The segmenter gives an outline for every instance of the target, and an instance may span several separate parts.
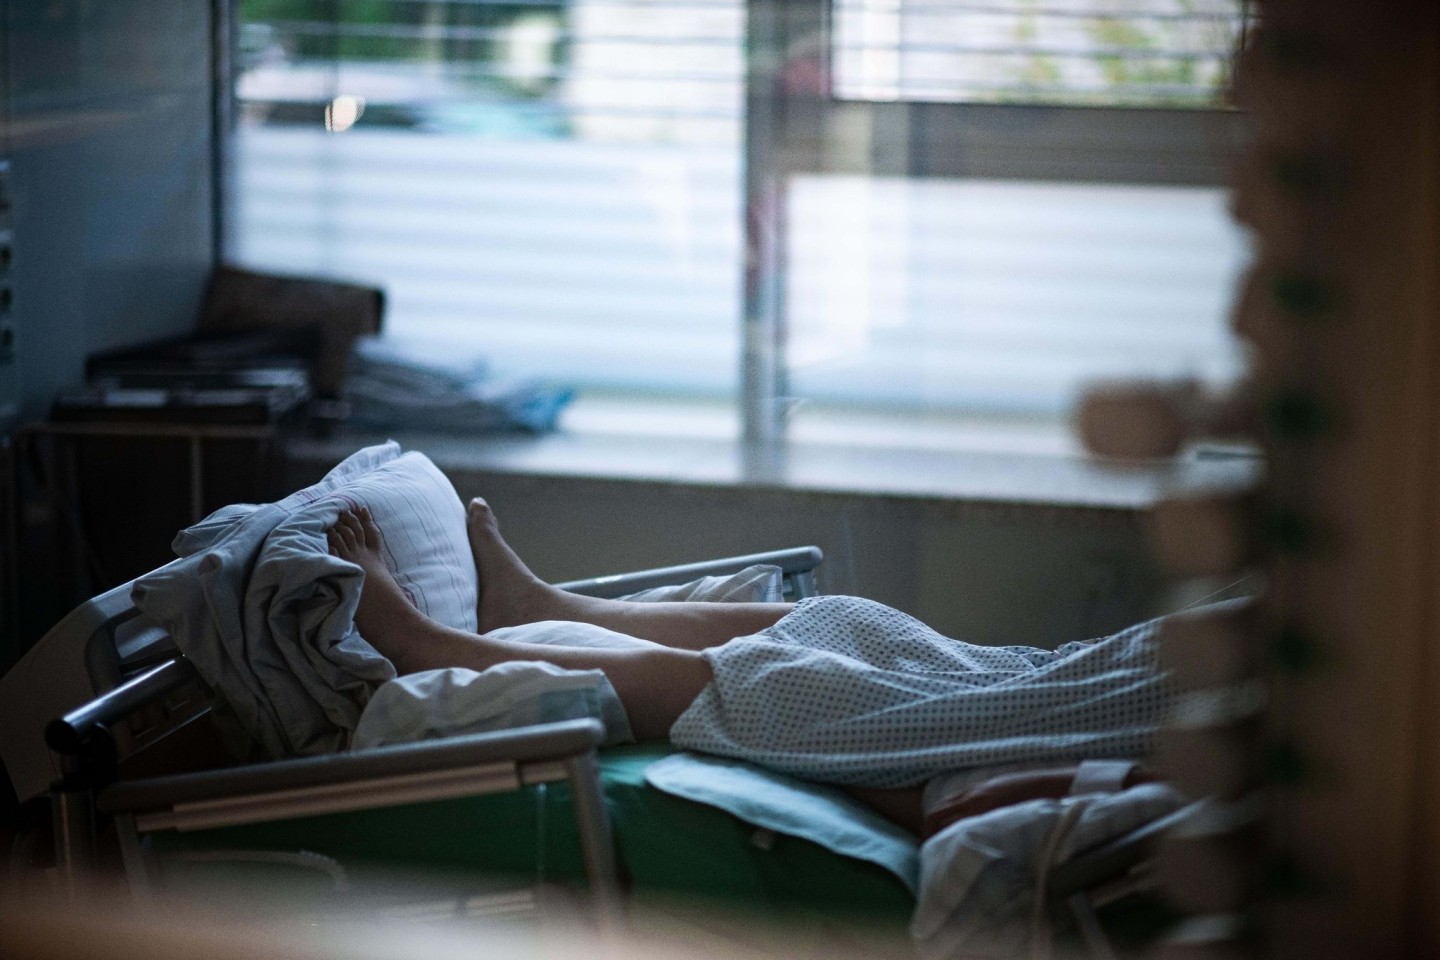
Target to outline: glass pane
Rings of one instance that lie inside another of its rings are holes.
[[[577,386],[727,396],[735,389],[741,290],[741,133],[743,4],[738,0],[576,0],[502,4],[489,0],[243,0],[239,41],[235,193],[231,221],[233,256],[257,268],[350,277],[384,286],[389,294],[388,333],[448,350],[481,349],[501,373],[528,374]]]
[[[799,178],[791,190],[788,300],[790,393],[806,400],[794,413],[799,420],[833,409],[886,409],[946,418],[987,417],[998,423],[1061,426],[1082,385],[1107,377],[1178,376],[1221,382],[1240,373],[1242,356],[1227,324],[1229,299],[1246,257],[1245,237],[1227,215],[1224,191],[1218,188],[1151,187],[972,180],[946,181],[819,175]]]
[[[1215,106],[1228,77],[1228,62],[1242,27],[1242,0],[833,0],[834,31],[832,35],[835,94],[842,99],[958,102],[1193,107]]]

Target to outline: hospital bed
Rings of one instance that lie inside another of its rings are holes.
[[[7,697],[0,704],[0,721],[7,732],[5,761],[22,799],[48,790],[53,802],[57,867],[67,886],[75,890],[113,847],[133,889],[145,896],[155,878],[152,852],[187,848],[191,837],[208,846],[324,851],[327,858],[432,866],[539,874],[554,880],[588,879],[597,915],[613,919],[622,867],[627,881],[758,902],[775,894],[798,895],[826,853],[798,840],[779,853],[756,846],[755,834],[721,812],[660,794],[644,784],[644,766],[671,750],[655,743],[596,752],[603,732],[596,721],[578,721],[323,757],[232,766],[216,741],[208,720],[208,692],[186,659],[177,656],[165,632],[134,609],[128,583],[79,606],[42,640],[19,672],[3,679],[11,689],[54,684],[52,696]],[[785,599],[815,595],[820,549],[804,547],[560,584],[574,593],[611,597],[767,564],[780,567]],[[685,870],[653,830],[636,829],[642,813],[689,835],[724,835],[724,843],[739,853],[726,870]],[[901,885],[870,864],[856,863],[832,892],[842,901],[888,904],[903,913],[908,896]],[[392,843],[395,832],[368,827],[383,822],[374,811],[396,807],[432,828],[421,843]],[[621,847],[630,856],[617,864],[608,806],[625,817]],[[480,833],[469,830],[476,818],[528,828]],[[156,774],[175,765],[216,767],[212,770]],[[468,830],[467,844],[457,844],[447,830]]]
[[[498,874],[548,882],[584,882],[597,924],[616,926],[623,892],[680,893],[795,916],[865,919],[901,931],[915,903],[910,889],[875,864],[840,856],[815,843],[753,827],[720,810],[663,793],[646,784],[643,770],[672,749],[659,743],[599,749],[604,731],[596,721],[582,720],[334,755],[236,766],[222,755],[208,721],[208,690],[158,626],[148,622],[130,603],[128,583],[78,607],[41,642],[39,669],[66,661],[80,665],[92,692],[48,714],[43,755],[17,752],[8,736],[5,759],[23,799],[43,781],[52,801],[56,864],[66,888],[78,895],[97,866],[115,859],[138,897],[149,897],[167,863],[266,861],[317,869],[342,886],[348,873],[377,865]],[[1071,929],[1100,957],[1113,955],[1095,911],[1147,887],[1146,860],[1178,814],[1091,851],[1051,871],[1047,895],[1056,926]],[[787,600],[816,595],[820,549],[807,547],[560,584],[575,593],[612,597],[767,563],[781,567]]]

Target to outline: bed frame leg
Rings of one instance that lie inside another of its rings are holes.
[[[597,924],[603,933],[617,933],[622,927],[621,901],[612,835],[601,788],[598,764],[592,751],[566,761],[576,819],[591,890],[591,897]]]
[[[56,863],[64,892],[67,898],[73,901],[81,898],[94,867],[94,839],[93,808],[89,791],[62,785],[57,786],[52,792]]]
[[[130,814],[117,814],[115,818],[115,827],[123,865],[130,890],[138,905],[147,906],[152,903],[153,890],[150,883],[145,856],[136,826],[134,816]]]

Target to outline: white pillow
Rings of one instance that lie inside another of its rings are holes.
[[[425,455],[412,451],[380,464],[335,486],[312,504],[296,509],[297,516],[323,512],[328,527],[331,503],[337,500],[352,509],[367,507],[383,538],[382,559],[402,590],[421,612],[441,624],[472,633],[477,630],[478,576],[466,529],[466,510],[450,482]]]
[[[287,515],[269,536],[290,537],[324,551],[324,531],[333,524],[341,509],[367,506],[384,537],[384,563],[419,610],[439,623],[469,632],[477,631],[478,578],[467,535],[465,508],[450,482],[421,452],[403,452],[395,441],[358,450],[327,473],[323,479],[275,503]],[[172,543],[177,555],[187,556],[211,546],[222,533],[258,508],[243,504],[223,508],[194,526],[180,532]]]
[[[338,504],[351,509],[367,507],[382,535],[384,564],[419,612],[447,626],[473,634],[478,627],[474,609],[480,599],[480,587],[465,528],[465,507],[451,483],[423,452],[400,453],[400,445],[394,441],[355,452],[315,485],[282,499],[280,507],[292,507],[295,521],[320,519],[329,528],[338,513]]]

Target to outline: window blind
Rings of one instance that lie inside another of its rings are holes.
[[[792,194],[788,324],[791,392],[797,397],[832,405],[1031,416],[1062,416],[1086,384],[1113,377],[1188,377],[1221,383],[1240,374],[1243,358],[1227,324],[1228,303],[1245,260],[1245,241],[1228,217],[1224,192],[1217,188],[1151,187],[980,180],[919,180],[815,175],[798,179]]]
[[[255,267],[353,277],[382,284],[389,292],[388,332],[442,349],[481,351],[499,371],[590,387],[726,395],[734,390],[739,339],[743,5],[735,0],[591,0],[518,4],[476,0],[327,1],[248,0],[243,4],[232,244],[239,259]]]
[[[1242,0],[909,0],[834,0],[833,54],[836,94],[845,99],[1126,106],[1206,107],[1215,105],[1228,77],[1228,65],[1242,29],[1244,14]]]
[[[1232,0],[830,0],[832,87],[836,99],[880,104],[985,105],[983,115],[954,108],[891,112],[885,128],[891,154],[927,139],[954,142],[953,151],[981,150],[1028,159],[1037,146],[1066,153],[1073,180],[1031,180],[1007,171],[1002,178],[810,174],[794,179],[788,206],[787,389],[798,415],[844,407],[1027,418],[1062,417],[1086,384],[1113,377],[1187,377],[1220,382],[1240,374],[1244,357],[1226,322],[1230,298],[1246,257],[1245,237],[1229,218],[1222,187],[1124,184],[1101,170],[1087,183],[1086,162],[1109,165],[1139,156],[1153,128],[1180,129],[1190,122],[1163,112],[1195,113],[1220,108],[1230,58],[1243,28],[1245,4]],[[1134,124],[1117,125],[1117,107],[1148,110],[1143,139]],[[1063,135],[1034,136],[1062,120],[1076,141],[1067,146]],[[1076,108],[1073,120],[1036,107]],[[1214,157],[1226,148],[1217,134]]]
[[[484,353],[498,372],[633,396],[730,397],[736,389],[741,325],[745,5],[743,0],[579,0],[516,4],[481,0],[244,0],[237,79],[236,179],[230,219],[235,255],[253,267],[355,278],[384,285],[390,294],[388,332],[439,352]],[[813,174],[788,179],[785,393],[821,404],[936,413],[1062,417],[1079,385],[1101,376],[1193,374],[1218,380],[1238,370],[1241,357],[1224,324],[1226,304],[1244,249],[1217,189]],[[976,2],[833,0],[835,91],[851,98],[995,98],[996,91],[969,82],[1010,83],[990,49],[1027,21],[1038,24],[1019,57],[1058,48],[1061,30],[1136,11],[1141,25],[1210,23],[1235,6],[1213,0]],[[1063,101],[1094,78],[1080,70],[1062,86],[1012,88],[1004,95]],[[1198,40],[1180,33],[1171,45],[1183,61]],[[1158,95],[1152,83],[1120,91],[1120,99]],[[993,36],[966,32],[987,17]]]

